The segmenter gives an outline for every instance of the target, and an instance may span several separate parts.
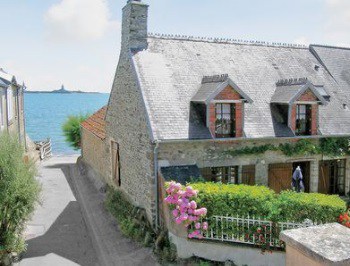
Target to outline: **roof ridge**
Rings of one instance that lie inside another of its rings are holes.
[[[337,49],[350,50],[350,47],[340,46],[328,45],[314,44],[310,44],[310,47],[319,47],[328,48]]]
[[[171,34],[149,33],[148,33],[148,37],[152,38],[163,39],[176,40],[180,40],[200,42],[219,43],[224,44],[228,44],[251,45],[259,46],[280,47],[291,48],[304,49],[308,49],[309,47],[305,45],[300,44],[296,44],[276,42],[259,41],[251,40],[247,40],[227,38],[206,37],[194,36]]]

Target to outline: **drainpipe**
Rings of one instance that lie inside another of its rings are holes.
[[[155,183],[155,191],[156,199],[155,197],[156,219],[155,228],[157,233],[159,226],[159,189],[158,170],[158,158],[159,142],[157,141],[155,141],[154,154],[154,165]]]

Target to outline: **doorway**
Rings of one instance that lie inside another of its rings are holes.
[[[121,186],[120,169],[120,163],[119,148],[119,144],[115,142],[113,140],[111,144],[112,148],[112,173],[113,181],[119,186]]]
[[[292,163],[288,163],[274,164],[269,165],[268,186],[272,189],[277,193],[279,193],[284,190],[292,189],[292,176],[295,169],[296,169],[299,165],[302,171],[304,184],[305,188],[305,192],[310,192],[310,162],[296,162]]]
[[[321,161],[319,169],[320,173],[319,174],[319,184],[318,189],[319,193],[330,194],[337,194],[342,196],[345,195],[345,184],[346,160],[344,159],[342,160],[333,160]]]

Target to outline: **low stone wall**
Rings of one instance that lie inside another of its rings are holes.
[[[272,253],[262,253],[260,249],[248,246],[228,244],[218,242],[214,242],[195,240],[190,240],[179,237],[169,232],[169,237],[172,243],[176,245],[177,249],[177,254],[179,258],[189,258],[195,256],[209,260],[222,262],[231,261],[236,265],[262,266],[276,265],[281,266],[285,265],[285,252],[279,251],[275,251]]]

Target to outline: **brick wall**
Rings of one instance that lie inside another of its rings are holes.
[[[241,96],[230,86],[228,86],[218,94],[215,98],[215,100],[240,100],[241,98]]]
[[[311,125],[311,135],[317,135],[318,131],[318,105],[316,104],[312,104],[311,117],[312,120]],[[304,94],[299,97],[298,101],[307,102],[314,102],[318,100],[309,88]],[[290,127],[294,132],[296,129],[296,113],[297,107],[296,109],[297,104],[293,104],[291,107],[290,126]]]
[[[243,103],[236,103],[236,137],[242,137],[243,135],[243,110],[244,106]],[[228,86],[223,90],[216,96],[214,100],[241,100],[241,96],[230,86]],[[215,138],[215,126],[216,116],[215,107],[215,103],[210,103],[209,106],[209,129],[213,137]]]
[[[290,127],[293,131],[294,133],[296,129],[296,104],[293,104],[291,107],[290,123]]]
[[[299,97],[298,101],[317,101],[317,98],[309,88],[306,92]]]
[[[311,123],[311,135],[317,135],[318,133],[318,110],[319,106],[317,104],[313,104],[312,106],[311,115],[312,122]]]

